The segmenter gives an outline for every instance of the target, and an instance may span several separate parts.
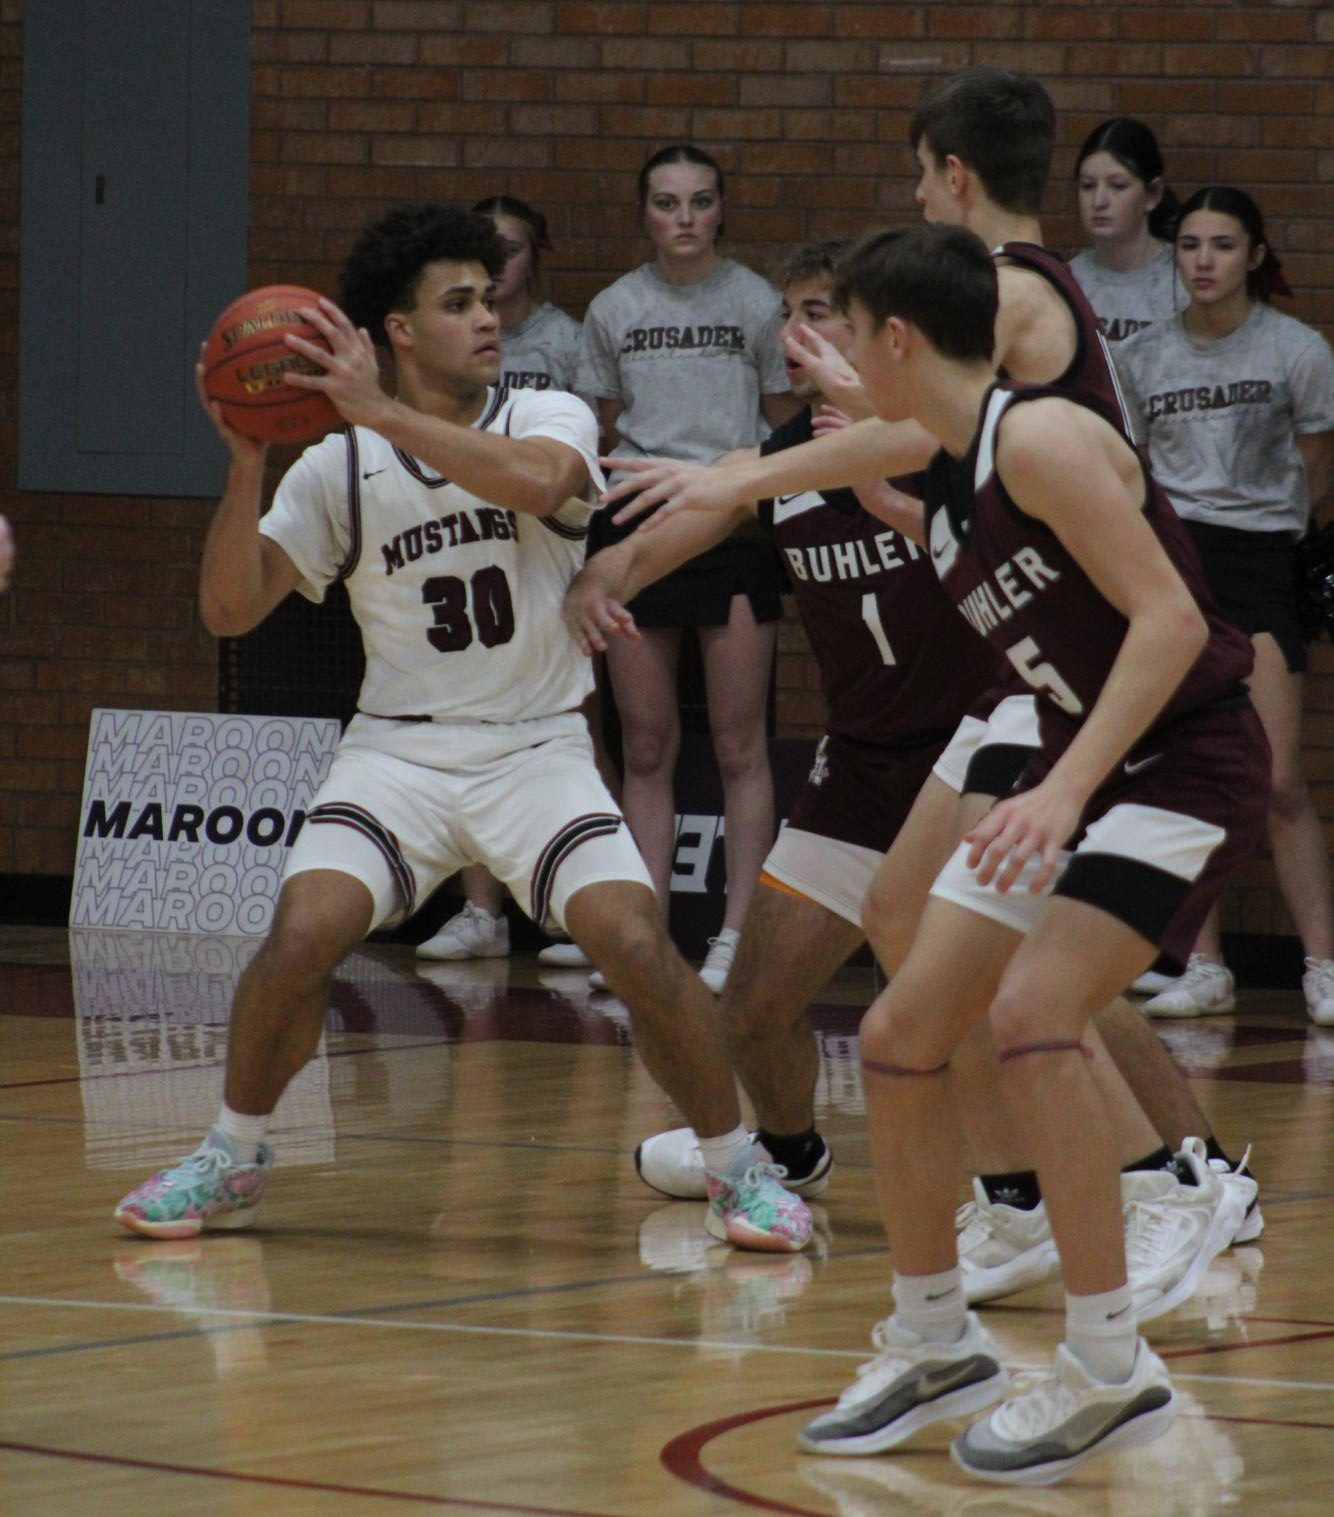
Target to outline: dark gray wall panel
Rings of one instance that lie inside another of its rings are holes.
[[[197,346],[218,310],[245,288],[248,170],[249,0],[29,0],[25,10],[25,50],[21,292],[19,485],[30,490],[211,496],[220,487],[223,453],[193,394],[192,368]]]

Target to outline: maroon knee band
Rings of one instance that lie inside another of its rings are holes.
[[[937,1075],[947,1071],[950,1067],[948,1061],[940,1065],[926,1069],[910,1068],[863,1058],[861,1062],[863,1070],[868,1072],[891,1077],[920,1077]]]
[[[1078,1040],[1048,1040],[1017,1044],[999,1053],[998,1062],[1003,1063],[1019,1057],[1037,1053],[1047,1053],[1077,1051],[1083,1054],[1085,1058],[1091,1061],[1093,1056],[1091,1050]]]

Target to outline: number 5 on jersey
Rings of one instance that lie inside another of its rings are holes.
[[[1033,689],[1045,694],[1061,710],[1072,716],[1082,715],[1084,709],[1078,697],[1051,663],[1043,660],[1042,653],[1035,640],[1030,635],[1006,650],[1008,658],[1025,682]]]

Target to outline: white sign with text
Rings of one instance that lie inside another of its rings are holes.
[[[92,712],[70,915],[71,926],[252,936],[266,933],[270,925],[287,853],[328,770],[342,731],[338,720],[99,709]]]

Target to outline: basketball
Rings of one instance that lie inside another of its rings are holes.
[[[299,315],[300,308],[318,305],[318,293],[300,286],[276,285],[252,290],[229,305],[217,319],[206,342],[203,359],[205,392],[219,405],[226,423],[249,438],[269,443],[296,443],[343,424],[334,403],[325,394],[286,385],[283,377],[289,373],[320,373],[316,365],[286,346],[283,339],[288,332],[325,347],[323,337]]]

